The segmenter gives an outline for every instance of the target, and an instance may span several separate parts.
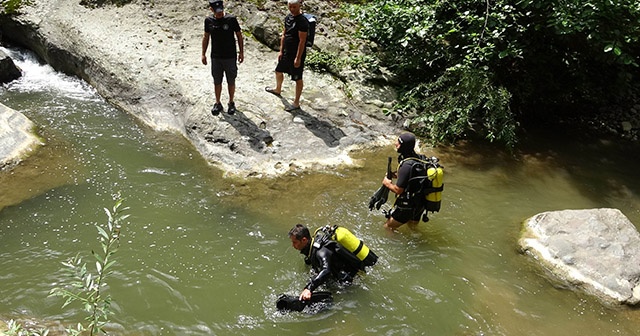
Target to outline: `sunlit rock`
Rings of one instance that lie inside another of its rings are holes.
[[[271,48],[278,48],[284,16],[289,12],[285,2],[278,1],[225,1],[225,13],[237,16],[244,32],[244,61],[239,67],[234,101],[239,111],[231,116],[227,112],[214,117],[210,112],[215,98],[210,66],[202,64],[203,18],[212,14],[205,2],[163,1],[133,1],[124,6],[102,6],[95,8],[82,7],[77,0],[37,0],[37,6],[26,6],[20,14],[0,21],[0,30],[15,43],[33,51],[56,70],[79,77],[88,82],[104,98],[155,130],[172,132],[185,136],[208,162],[224,171],[224,176],[253,177],[277,176],[291,172],[287,165],[274,169],[275,163],[296,161],[305,169],[329,169],[322,162],[334,162],[336,158],[347,158],[352,151],[392,144],[394,135],[400,133],[400,127],[377,106],[367,103],[375,99],[391,107],[396,96],[392,87],[385,84],[392,80],[381,70],[371,71],[364,68],[348,75],[341,71],[333,75],[304,68],[305,85],[301,99],[302,109],[290,112],[283,108],[292,104],[295,83],[288,79],[284,82],[282,95],[278,96],[265,92],[265,87],[276,85],[274,71],[278,53]],[[349,56],[368,55],[374,52],[373,46],[353,40],[355,25],[349,20],[333,18],[338,8],[330,1],[316,1],[304,9],[326,19],[319,22],[313,52],[324,51],[337,55]],[[229,99],[225,87],[221,98],[225,109]]]
[[[0,104],[0,169],[5,169],[19,163],[24,157],[29,155],[41,142],[34,132],[34,124],[26,117],[22,114]]]
[[[636,228],[622,212],[616,209],[566,210],[540,213],[526,220],[519,243],[521,249],[525,254],[533,257],[562,283],[596,296],[607,303],[635,305],[640,301],[640,235]]]

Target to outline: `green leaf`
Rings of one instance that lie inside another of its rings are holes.
[[[95,253],[93,254],[96,260],[101,263],[104,263],[104,259],[103,259],[102,255]]]
[[[98,226],[96,226],[96,227],[98,231],[100,236],[108,240],[109,239],[109,235],[102,227]]]
[[[614,47],[613,52],[614,50],[614,54],[617,56],[620,56],[622,54],[622,50],[618,47]]]
[[[111,212],[108,210],[110,209],[104,208],[105,212],[106,213],[108,218],[108,222],[111,222],[113,219]]]
[[[105,265],[103,269],[105,271],[109,268],[114,264],[115,264],[115,261],[111,261]]]
[[[85,278],[85,280],[84,284],[86,288],[91,288],[92,281],[92,277],[91,274],[87,274],[89,275]]]
[[[74,301],[74,298],[73,297],[69,297],[62,306],[62,308],[64,308],[70,304],[70,303]]]

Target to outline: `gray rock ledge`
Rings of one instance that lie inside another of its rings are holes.
[[[519,243],[522,252],[535,258],[546,269],[561,282],[595,296],[608,304],[636,305],[640,300],[640,289],[638,285],[640,277],[640,235],[636,228],[622,212],[616,209],[603,208],[599,209],[554,211],[541,213],[526,220]]]
[[[281,98],[265,92],[264,88],[275,84],[274,72],[277,53],[249,34],[254,32],[265,40],[278,38],[281,27],[277,22],[262,23],[266,17],[281,21],[287,12],[286,2],[265,1],[259,6],[255,2],[225,0],[226,13],[237,15],[245,32],[245,61],[239,67],[235,100],[239,113],[212,117],[210,110],[214,102],[213,85],[209,67],[202,64],[200,59],[204,17],[211,14],[206,1],[185,2],[169,0],[135,0],[122,7],[107,6],[94,9],[85,8],[76,0],[40,0],[36,3],[24,6],[20,15],[0,19],[0,28],[6,38],[33,51],[57,70],[80,77],[94,87],[101,96],[155,130],[176,133],[186,137],[209,163],[223,170],[225,176],[254,177],[272,177],[302,170],[327,170],[337,166],[359,164],[349,156],[352,151],[391,144],[399,128],[392,119],[381,112],[381,107],[370,102],[375,100],[390,103],[395,95],[390,88],[351,80],[347,83],[326,74],[305,70],[305,86],[302,98],[302,110],[292,113],[282,109],[293,100],[293,83],[286,79]],[[304,5],[324,19],[319,24],[315,48],[327,48],[343,56],[363,50],[351,50],[352,41],[343,41],[349,28],[332,27],[336,23],[350,20],[332,20],[333,3],[320,0],[308,0]],[[225,85],[222,98],[225,109],[228,100]]]
[[[0,170],[8,169],[16,165],[43,143],[34,131],[34,123],[22,114],[1,104],[0,105]]]

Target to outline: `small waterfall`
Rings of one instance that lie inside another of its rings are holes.
[[[26,93],[47,92],[63,96],[74,99],[87,100],[98,100],[100,99],[94,89],[85,82],[79,78],[66,75],[55,70],[50,66],[41,62],[33,52],[22,49],[0,47],[0,50],[11,57],[16,65],[24,72],[22,77],[5,85],[6,90]]]

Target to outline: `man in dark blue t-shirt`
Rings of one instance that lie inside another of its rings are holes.
[[[303,0],[288,0],[288,6],[290,13],[285,17],[284,28],[280,43],[280,51],[278,55],[278,63],[275,70],[276,76],[276,88],[265,88],[266,91],[277,95],[281,94],[284,77],[284,73],[290,74],[291,80],[295,81],[295,97],[292,105],[285,108],[288,112],[300,108],[300,99],[303,88],[303,71],[306,54],[306,43],[309,27],[309,22],[302,13],[301,6]]]
[[[213,77],[215,94],[216,101],[211,111],[214,116],[224,111],[223,107],[220,100],[221,97],[223,76],[226,75],[229,96],[228,113],[232,114],[236,112],[234,100],[235,88],[235,80],[237,76],[237,62],[242,63],[244,59],[244,52],[243,37],[239,23],[235,16],[224,14],[223,1],[219,0],[209,0],[210,8],[214,15],[205,18],[204,25],[204,34],[202,42],[202,52],[201,59],[203,64],[207,66],[207,60],[206,53],[211,39],[211,72]],[[236,48],[236,37],[239,49],[239,54]]]

